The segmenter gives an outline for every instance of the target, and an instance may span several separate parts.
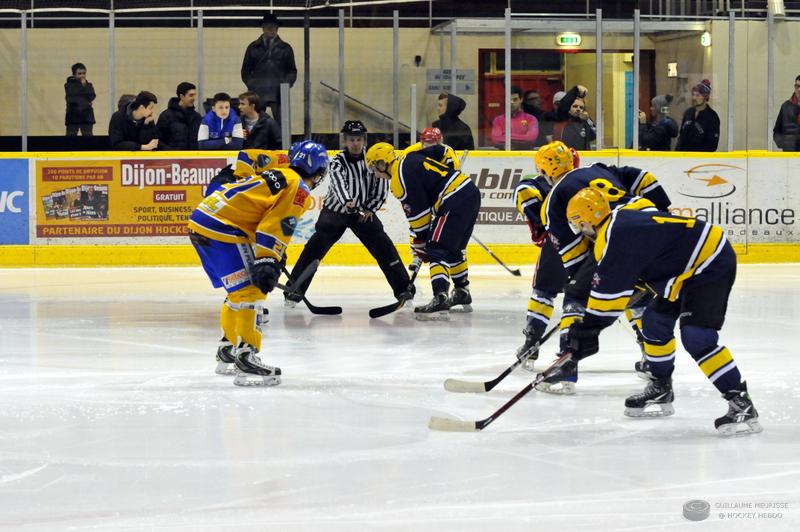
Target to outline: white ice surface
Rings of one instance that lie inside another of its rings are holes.
[[[639,352],[626,329],[616,324],[601,335],[601,353],[582,363],[577,395],[568,397],[532,392],[481,433],[436,433],[426,427],[431,414],[475,421],[489,415],[533,377],[520,369],[487,395],[453,394],[442,389],[446,377],[488,381],[508,366],[521,339],[531,271],[516,279],[497,267],[473,268],[474,315],[455,315],[449,323],[416,323],[407,311],[370,321],[367,310],[393,301],[378,268],[321,268],[308,296],[316,305],[343,305],[341,317],[312,316],[306,309],[284,310],[280,296],[270,299],[271,320],[265,332],[264,360],[283,368],[283,385],[269,389],[233,387],[232,378],[214,375],[218,309],[224,293],[211,289],[200,268],[0,270],[0,528],[4,530],[313,530],[336,531],[379,530],[493,531],[542,530],[800,530],[800,355],[796,347],[800,317],[800,265],[741,265],[723,335],[749,385],[765,431],[759,435],[721,440],[712,421],[727,410],[725,403],[682,348],[677,355],[675,415],[671,418],[635,420],[622,416],[624,398],[644,386],[631,370]],[[721,504],[787,502],[780,518],[719,517],[719,513],[765,511],[718,509]],[[682,505],[691,498],[710,501],[712,517],[698,524],[682,518]],[[543,350],[538,368],[543,368],[555,352],[555,338]],[[426,299],[431,293],[426,280],[421,285]]]

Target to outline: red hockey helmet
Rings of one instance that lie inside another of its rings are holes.
[[[438,128],[430,127],[423,130],[420,136],[420,142],[427,144],[438,144],[442,142],[443,138],[442,132]]]

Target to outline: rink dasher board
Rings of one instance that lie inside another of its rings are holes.
[[[21,217],[28,223],[8,224],[29,232],[24,236],[0,233],[0,244],[43,246],[62,245],[116,245],[152,246],[185,244],[185,219],[201,197],[205,185],[220,167],[235,160],[236,152],[98,153],[25,153],[0,155],[0,198],[7,198],[0,215],[12,221]],[[800,244],[797,215],[800,208],[800,182],[791,176],[800,176],[800,155],[760,151],[698,154],[604,150],[580,153],[583,165],[599,162],[643,168],[654,174],[670,196],[673,213],[706,219],[725,228],[728,239],[738,247],[754,244]],[[513,190],[521,178],[534,173],[533,152],[469,152],[462,171],[470,175],[482,192],[482,207],[474,233],[486,244],[530,244],[529,233],[513,202]],[[108,195],[108,217],[117,216],[116,220],[100,219],[91,205],[56,212],[52,207],[54,189],[70,190],[71,199],[91,197],[98,186]],[[390,196],[378,214],[392,240],[399,245],[407,244],[407,224],[398,201]],[[313,207],[299,220],[292,244],[304,244],[312,234],[327,188],[327,179],[312,195]],[[28,162],[28,190],[16,183],[6,186],[9,165],[19,166],[20,160]],[[43,175],[47,168],[64,168],[68,179],[55,185]],[[168,177],[155,177],[148,182],[142,169],[154,172],[163,166]],[[48,226],[58,225],[66,234],[55,236],[42,236]],[[348,230],[340,242],[345,244],[358,242]],[[172,180],[169,174],[174,168],[183,173],[183,179]],[[126,236],[119,233],[123,230],[135,235],[139,231],[151,231],[145,236]],[[86,172],[87,167],[111,169],[98,173]],[[17,213],[6,204],[13,194]],[[18,209],[24,194],[26,209]],[[117,227],[117,235],[110,231],[109,226]],[[132,178],[135,168],[142,174]],[[167,211],[161,220],[160,208]],[[62,217],[54,222],[55,214]]]

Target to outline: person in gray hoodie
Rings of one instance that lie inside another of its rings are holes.
[[[654,96],[651,101],[650,114],[652,118],[651,122],[647,123],[647,116],[643,111],[639,110],[639,150],[665,151],[671,151],[672,138],[677,137],[679,130],[677,122],[669,116],[669,105],[674,98],[671,94]]]
[[[431,126],[437,128],[443,133],[443,142],[455,150],[470,150],[474,149],[474,142],[472,132],[469,126],[458,117],[466,106],[466,102],[462,99],[454,95],[445,93],[441,93],[438,99],[437,110],[439,114],[439,120],[433,122]]]

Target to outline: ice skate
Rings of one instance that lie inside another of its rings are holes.
[[[573,360],[568,360],[549,377],[536,386],[536,390],[548,393],[560,395],[571,395],[575,393],[575,386],[578,377],[577,362]]]
[[[723,394],[723,398],[727,400],[729,405],[729,409],[727,414],[715,420],[715,425],[721,436],[725,437],[741,435],[753,433],[758,433],[763,430],[758,420],[758,414],[747,391],[746,382],[742,382],[738,388],[729,391]]]
[[[468,288],[464,287],[455,287],[452,292],[448,301],[450,307],[450,311],[467,313],[472,312],[471,302],[472,303],[471,295]],[[453,308],[458,305],[461,308]]]
[[[238,386],[273,386],[281,383],[281,372],[280,368],[269,366],[263,363],[258,355],[258,351],[252,346],[248,344],[242,344],[236,352],[235,365],[238,371],[234,380],[234,384]]]
[[[403,308],[413,306],[413,300],[415,296],[416,292],[416,288],[412,285],[407,288],[401,292],[395,294],[396,299],[403,302]]]
[[[299,302],[302,301],[302,296],[298,294],[294,293],[284,293],[285,300],[284,301],[284,307],[288,309],[292,309],[296,307]]]
[[[234,352],[236,347],[223,336],[219,343],[216,355],[217,365],[215,371],[216,374],[223,375],[232,375],[236,374],[236,368],[234,367],[235,357]]]
[[[441,292],[436,294],[428,304],[414,308],[414,318],[421,321],[449,321],[449,302],[446,292]]]
[[[665,417],[674,414],[674,409],[672,404],[674,400],[674,396],[672,388],[672,382],[670,377],[665,378],[651,379],[642,393],[636,394],[629,397],[625,400],[625,407],[624,415],[631,417]]]
[[[650,380],[653,378],[652,374],[650,370],[649,363],[644,355],[640,361],[635,362],[634,368],[636,373],[639,378],[646,380]]]

